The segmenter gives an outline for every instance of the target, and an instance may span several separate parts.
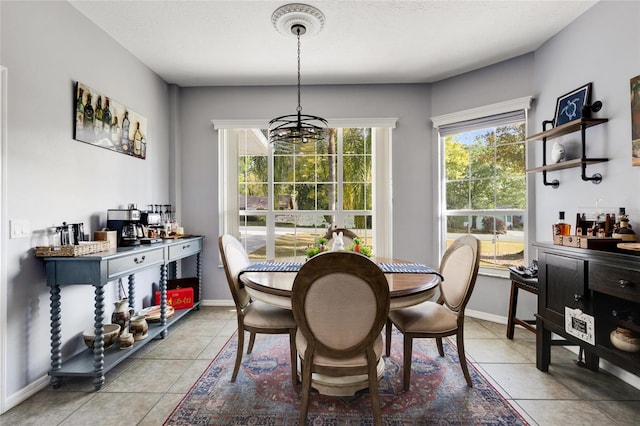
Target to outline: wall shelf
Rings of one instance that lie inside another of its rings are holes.
[[[586,129],[609,121],[603,118],[598,119],[594,118],[582,118],[530,136],[525,140],[530,141],[534,141],[539,140],[543,142],[543,165],[538,167],[527,169],[528,173],[543,172],[543,182],[545,186],[559,187],[559,182],[557,179],[550,182],[547,181],[547,172],[579,167],[583,170],[581,176],[583,181],[591,181],[596,184],[601,182],[602,176],[598,173],[591,176],[586,175],[586,165],[607,162],[609,158],[586,158]],[[573,133],[578,131],[581,131],[581,145],[582,147],[581,158],[563,161],[558,163],[550,164],[546,164],[546,141],[557,138]],[[543,130],[548,124],[552,124],[552,121],[543,121]]]

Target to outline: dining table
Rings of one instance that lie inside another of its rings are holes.
[[[437,270],[423,264],[397,259],[375,257],[371,259],[377,263],[386,276],[390,292],[390,311],[416,305],[432,298],[436,295],[438,286],[443,278]],[[274,261],[254,263],[239,273],[239,284],[244,287],[252,299],[283,308],[291,309],[291,297],[293,284],[298,270],[302,267],[303,262],[279,262]],[[332,377],[313,374],[312,386],[322,394],[338,396],[350,396],[360,390],[368,387],[368,380],[367,375],[340,377]],[[382,377],[385,370],[384,360],[381,356],[378,366],[378,376]]]

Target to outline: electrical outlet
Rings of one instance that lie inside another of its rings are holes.
[[[30,231],[30,225],[28,220],[10,220],[10,238],[13,239],[21,238],[25,238],[29,237]]]

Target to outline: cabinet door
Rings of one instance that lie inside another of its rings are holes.
[[[589,307],[586,299],[585,262],[581,260],[564,256],[548,253],[541,253],[539,261],[539,284],[538,311],[546,320],[550,321],[563,328],[565,307],[579,308],[587,312]]]

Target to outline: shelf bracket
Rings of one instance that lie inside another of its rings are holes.
[[[558,180],[556,179],[555,179],[552,181],[551,182],[547,181],[547,172],[546,170],[542,172],[543,176],[543,184],[546,186],[550,186],[555,189],[557,189],[558,188],[560,184]]]
[[[582,159],[583,161],[581,167],[581,177],[583,181],[591,181],[595,184],[600,184],[602,180],[602,176],[599,172],[589,177],[586,174],[586,162],[585,164],[586,157],[585,152],[586,154],[586,127],[587,129],[586,123],[581,123],[581,133],[582,155]]]
[[[552,186],[552,188],[557,189],[560,185],[559,181],[555,178],[552,182],[547,181],[547,172],[546,169],[543,173],[543,184],[546,186]],[[543,166],[546,166],[546,144],[547,138],[543,138],[543,151],[542,156],[543,160],[542,162]],[[547,130],[547,125],[553,125],[553,120],[545,120],[542,124],[543,128],[543,132]]]

